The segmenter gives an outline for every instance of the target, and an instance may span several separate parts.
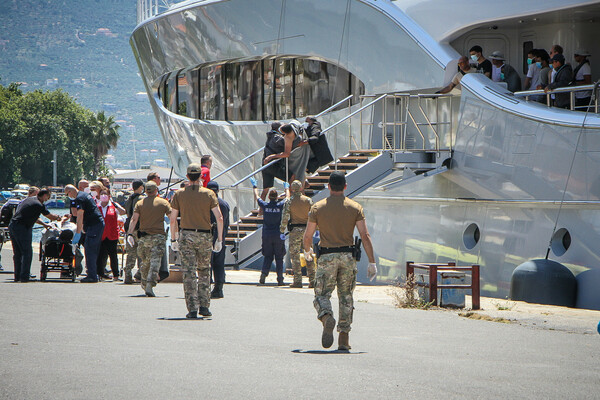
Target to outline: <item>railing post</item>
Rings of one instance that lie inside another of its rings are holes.
[[[574,110],[574,93],[572,90],[570,93],[569,91],[570,103],[570,110]]]
[[[335,167],[336,172],[338,169],[338,164],[337,145],[337,125],[334,129],[334,151]]]
[[[236,204],[238,212],[237,226],[236,227],[237,229],[236,248],[238,247],[240,239],[240,232],[241,216],[242,214],[240,210],[240,199],[239,186],[240,185],[236,186]]]
[[[434,303],[433,304],[437,306],[437,266],[435,265],[429,265],[429,301]]]
[[[472,265],[472,309],[476,310],[480,309],[480,265]]]

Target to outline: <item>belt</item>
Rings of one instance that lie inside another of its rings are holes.
[[[354,246],[345,246],[341,247],[331,247],[333,248],[321,247],[319,249],[319,256],[326,255],[324,254],[339,253],[352,253],[354,250]]]
[[[193,229],[181,228],[182,231],[191,231],[196,232],[211,233],[211,230],[209,229]]]
[[[145,237],[147,234],[148,236],[148,233],[140,231],[138,231],[138,238]]]
[[[305,228],[306,226],[306,224],[289,224],[289,228],[294,229],[292,228],[300,227]]]

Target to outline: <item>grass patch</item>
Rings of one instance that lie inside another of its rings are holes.
[[[471,319],[476,320],[482,320],[494,322],[510,324],[512,321],[508,319],[497,317],[496,318],[483,314],[481,314],[473,312],[467,312],[463,313],[459,313],[458,315],[462,317]]]
[[[417,283],[414,274],[410,274],[404,282],[397,281],[388,291],[388,295],[392,297],[395,307],[401,308],[430,309],[434,307],[433,301],[428,302],[421,298],[417,289]]]
[[[504,303],[496,301],[492,301],[492,303],[496,308],[497,310],[504,311],[509,311],[513,309],[516,305],[516,303],[514,302],[506,302]]]

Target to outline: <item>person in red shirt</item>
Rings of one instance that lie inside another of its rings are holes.
[[[117,250],[117,246],[119,241],[120,229],[118,223],[118,216],[126,214],[126,210],[117,203],[110,200],[110,191],[104,187],[100,192],[100,201],[98,207],[104,219],[105,224],[97,264],[97,271],[99,278],[106,279],[110,279],[105,273],[105,269],[107,260],[110,256],[111,269],[113,274],[113,281],[119,281],[119,270]]]
[[[212,164],[212,157],[209,155],[203,155],[201,158],[201,178],[203,181],[203,186],[207,188],[207,185],[210,180],[210,171]]]

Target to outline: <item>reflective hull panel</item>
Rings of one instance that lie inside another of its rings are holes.
[[[506,99],[503,93],[487,88],[480,76],[464,80],[456,129],[452,131],[453,159],[451,168],[443,173],[389,190],[371,188],[355,198],[364,205],[379,262],[382,282],[391,282],[403,276],[406,261],[455,262],[481,265],[483,295],[505,298],[509,294],[512,270],[521,263],[534,258],[544,258],[554,231],[570,234],[555,238],[548,257],[565,265],[576,274],[579,282],[578,307],[600,309],[600,236],[600,134],[598,117],[590,117],[579,141],[581,117],[565,111],[549,111],[543,107]],[[192,2],[140,24],[132,34],[131,43],[169,154],[178,174],[183,176],[188,163],[207,153],[213,156],[213,176],[262,146],[269,121],[228,121],[192,119],[174,113],[165,108],[157,91],[163,80],[171,73],[209,63],[286,55],[316,58],[340,66],[362,82],[366,94],[406,91],[433,91],[447,83],[456,70],[451,60],[458,55],[448,44],[436,43],[398,8],[387,2],[334,0],[258,1],[229,0]],[[224,197],[242,213],[252,208],[251,189],[247,187]],[[220,187],[226,187],[259,166],[255,164],[241,167],[219,178]],[[330,147],[341,157],[351,146],[347,134],[329,135]],[[322,121],[325,128],[347,114],[347,110],[327,115]],[[355,137],[360,137],[360,127],[343,124],[338,131],[352,130]],[[359,280],[366,280],[366,266],[364,258],[359,269]],[[403,174],[397,170],[391,177]]]

